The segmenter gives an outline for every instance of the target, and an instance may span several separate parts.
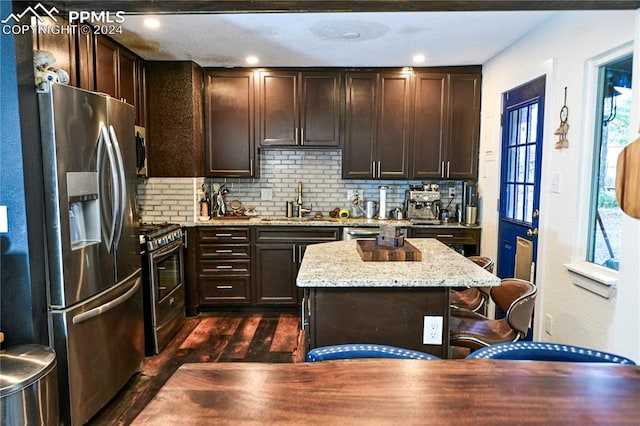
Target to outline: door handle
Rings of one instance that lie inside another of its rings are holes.
[[[539,209],[535,209],[532,214],[533,219],[534,218],[538,218],[540,214]]]
[[[302,128],[304,127],[300,128],[300,145],[304,145],[305,140],[304,137],[304,128]]]
[[[527,232],[527,236],[537,236],[538,234],[538,228],[534,228],[532,229],[528,229]]]
[[[110,124],[109,129],[110,139],[113,146],[120,178],[119,180],[118,195],[120,198],[120,208],[115,237],[114,248],[118,248],[123,231],[126,213],[127,203],[127,195],[126,177],[123,158],[117,135],[113,126]]]
[[[135,294],[140,287],[141,283],[141,278],[137,278],[135,283],[133,287],[124,294],[109,302],[98,307],[89,310],[78,315],[73,316],[72,321],[73,324],[78,324],[82,322],[86,321],[110,310],[125,302]],[[140,271],[136,271],[133,275],[137,274]],[[130,279],[131,276],[126,278]]]

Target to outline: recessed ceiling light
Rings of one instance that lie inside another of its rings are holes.
[[[357,39],[360,37],[360,33],[356,32],[345,32],[340,35],[340,38],[347,40],[350,40]]]
[[[143,22],[144,26],[151,29],[156,29],[160,27],[160,22],[158,19],[154,18],[145,18]]]
[[[258,62],[258,58],[256,56],[252,55],[246,57],[246,62],[249,64],[257,64]]]
[[[426,58],[424,54],[417,54],[413,56],[413,62],[416,63],[420,63],[424,62]]]

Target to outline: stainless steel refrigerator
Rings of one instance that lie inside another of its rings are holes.
[[[140,369],[144,356],[140,247],[135,209],[136,155],[133,107],[110,97],[59,84],[50,84],[38,95],[42,136],[43,166],[45,184],[43,201],[46,220],[44,237],[47,247],[48,289],[50,342],[58,357],[61,418],[64,424],[83,424],[99,411],[127,382]]]

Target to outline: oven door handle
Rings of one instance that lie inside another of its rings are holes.
[[[108,311],[125,302],[133,296],[137,291],[140,287],[142,278],[138,277],[133,287],[125,293],[117,298],[107,303],[75,316],[72,319],[73,324],[78,324],[85,321],[98,316]]]
[[[149,253],[152,258],[160,257],[169,254],[177,248],[179,248],[182,244],[182,239],[179,239],[175,240],[170,244],[154,252]]]

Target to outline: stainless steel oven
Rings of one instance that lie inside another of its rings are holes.
[[[144,285],[145,337],[145,354],[150,355],[158,354],[177,332],[185,321],[184,270],[183,243],[182,231],[179,225],[171,224],[153,225],[143,224],[141,242]]]

